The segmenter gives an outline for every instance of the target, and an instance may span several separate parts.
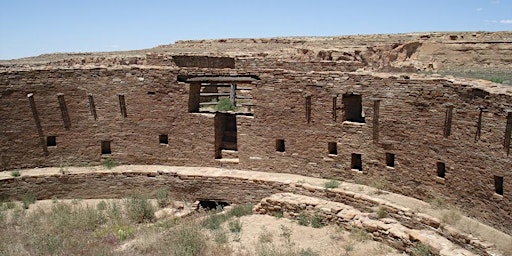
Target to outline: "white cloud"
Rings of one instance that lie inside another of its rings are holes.
[[[480,12],[484,9],[482,8],[477,8],[476,11],[478,12]]]
[[[504,24],[512,24],[512,19],[503,19],[505,20],[500,20],[499,23]]]
[[[491,3],[494,4],[500,4],[500,0],[491,0]]]

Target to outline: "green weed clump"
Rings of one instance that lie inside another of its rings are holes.
[[[31,204],[35,203],[36,199],[36,195],[33,193],[27,193],[21,197],[22,203],[22,205],[24,209],[28,209],[30,204]]]
[[[115,162],[116,161],[110,158],[108,158],[104,160],[103,165],[105,168],[110,170],[111,169],[117,166],[117,163]]]
[[[248,215],[252,215],[253,211],[252,213],[253,205],[251,204],[243,204],[241,205],[237,205],[235,206],[227,212],[227,215],[230,217],[240,217]]]
[[[377,216],[379,219],[386,218],[388,214],[386,207],[380,206],[379,205],[379,209],[378,207],[376,214],[377,212]]]
[[[418,243],[413,250],[412,253],[413,256],[429,256],[431,255],[430,248],[429,246],[422,243]]]
[[[125,205],[127,213],[129,219],[136,223],[151,222],[155,220],[155,210],[153,206],[147,198],[143,196],[139,195],[135,195],[126,199],[125,200]]]
[[[21,174],[19,170],[14,170],[11,172],[11,176],[14,177],[19,177]]]
[[[173,236],[171,238],[171,242],[174,249],[174,255],[179,256],[184,256],[201,255],[206,250],[207,246],[207,237],[203,233],[200,226],[194,223],[187,223],[180,226],[173,232]]]
[[[329,180],[328,182],[324,183],[324,187],[327,189],[338,188],[339,186],[339,182],[335,180],[331,180],[333,179]]]
[[[171,199],[169,194],[169,190],[165,189],[161,189],[157,191],[156,196],[157,202],[159,207],[162,208],[166,207],[170,205],[172,200]]]
[[[221,98],[218,103],[215,107],[216,110],[219,111],[231,111],[235,110],[235,106],[234,106],[229,98]]]

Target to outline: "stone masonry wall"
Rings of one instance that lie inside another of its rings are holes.
[[[503,146],[508,109],[512,109],[511,94],[488,93],[484,88],[442,80],[416,80],[405,77],[381,77],[363,74],[336,72],[304,72],[275,69],[256,68],[247,70],[128,66],[114,68],[33,70],[27,71],[5,71],[0,74],[0,146],[2,170],[46,166],[99,164],[107,157],[124,164],[155,164],[201,166],[220,166],[224,163],[215,160],[214,133],[214,114],[188,113],[188,84],[176,81],[178,74],[203,75],[215,74],[226,75],[254,74],[262,80],[253,83],[254,117],[237,117],[239,164],[233,166],[238,169],[294,173],[318,177],[329,177],[386,187],[390,190],[421,199],[442,197],[459,206],[467,213],[510,233],[512,229],[512,156],[508,156]],[[344,122],[343,94],[361,94],[365,123]],[[56,136],[57,145],[48,147],[45,155],[27,96],[33,94],[43,136]],[[58,97],[59,92],[63,94],[70,122],[69,130],[65,128]],[[446,113],[449,106],[453,107],[451,132],[449,136],[444,136]],[[361,154],[362,172],[352,170],[351,160],[353,153]],[[495,193],[494,176],[503,177],[503,196]],[[111,141],[112,155],[101,155],[101,141]],[[475,142],[479,110],[483,106],[481,137]],[[437,177],[436,162],[443,162],[446,168],[445,178]],[[311,96],[311,118],[309,124],[306,118],[306,96]],[[126,117],[122,117],[118,93],[124,95],[126,106]],[[395,155],[395,167],[386,167],[386,152]],[[285,152],[276,152],[276,139],[284,139],[286,148]],[[93,96],[97,114],[96,121],[90,111],[89,94]],[[380,100],[378,122],[374,122],[374,100]],[[328,154],[328,142],[336,142],[337,155]],[[159,144],[159,135],[168,134],[168,144]],[[336,121],[333,117],[333,96],[336,102]],[[378,140],[374,139],[375,124],[378,124]]]

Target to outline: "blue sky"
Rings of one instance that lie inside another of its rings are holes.
[[[254,0],[250,1],[238,0],[184,0],[180,1],[166,0],[0,0],[0,59],[10,59],[55,52],[111,51],[150,48],[158,45],[172,43],[177,40],[191,39],[257,37],[296,36],[328,36],[358,34],[395,33],[434,31],[512,31],[512,0],[310,0]]]

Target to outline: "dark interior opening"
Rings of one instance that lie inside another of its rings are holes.
[[[214,121],[215,129],[215,158],[218,159],[222,158],[222,150],[231,150],[236,151],[238,150],[237,145],[237,130],[236,115],[232,114],[220,113],[216,113]]]
[[[101,141],[101,154],[111,154],[111,141]]]
[[[157,93],[154,91],[149,91],[148,90],[147,95],[154,95]]]
[[[343,103],[344,115],[344,121],[348,121],[361,123],[365,123],[365,119],[362,114],[362,97],[361,95],[351,94],[344,94],[342,99]]]
[[[337,147],[337,143],[335,142],[328,142],[328,150],[329,154],[333,155],[337,155],[338,154]]]
[[[276,151],[281,152],[285,152],[285,140],[283,139],[276,139]]]
[[[216,200],[200,200],[198,206],[199,207],[195,210],[205,209],[203,210],[218,210],[230,205],[230,204],[224,201]]]
[[[391,167],[395,167],[395,155],[391,153],[386,153],[386,166]]]
[[[159,136],[159,143],[162,144],[168,144],[168,135],[166,134],[162,134],[160,135]]]
[[[56,146],[56,136],[47,136],[47,140],[46,138],[47,145],[48,147],[52,147]]]
[[[503,177],[501,176],[496,176],[495,174],[494,179],[495,193],[501,195],[503,195]]]
[[[441,162],[437,162],[436,164],[437,168],[437,176],[441,178],[445,178],[445,174],[446,170],[445,163]]]
[[[355,170],[362,171],[362,154],[352,153],[351,162],[351,169]]]

